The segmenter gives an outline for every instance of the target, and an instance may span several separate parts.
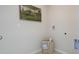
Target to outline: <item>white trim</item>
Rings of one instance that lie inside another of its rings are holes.
[[[61,54],[69,54],[69,53],[62,50],[56,49],[55,50],[55,51]],[[41,54],[42,50],[40,49],[38,50],[37,50],[31,53],[32,54]]]
[[[57,52],[63,54],[67,54],[69,53],[62,50],[56,49],[54,50]]]
[[[31,53],[32,54],[40,54],[41,53],[41,49],[40,49],[38,50],[37,50]]]

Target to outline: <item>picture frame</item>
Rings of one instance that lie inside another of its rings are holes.
[[[26,20],[33,21],[37,21],[41,22],[41,9],[31,5],[19,5],[19,7],[20,15],[19,15],[21,20]]]

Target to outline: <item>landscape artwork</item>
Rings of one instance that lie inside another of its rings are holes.
[[[42,22],[41,21],[41,9],[31,5],[21,5],[19,6],[20,12],[20,19],[23,20],[38,21]]]

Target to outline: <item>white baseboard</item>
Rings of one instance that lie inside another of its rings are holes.
[[[55,50],[55,51],[61,54],[67,54],[69,53],[62,50],[56,49]]]
[[[38,50],[37,50],[31,53],[32,54],[40,54],[41,53],[41,49],[40,49]]]
[[[55,51],[61,54],[69,54],[69,53],[62,50],[56,49],[55,50]],[[32,54],[41,54],[41,49],[37,50],[31,53]]]

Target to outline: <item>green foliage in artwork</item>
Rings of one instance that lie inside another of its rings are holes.
[[[34,11],[30,10],[26,10],[22,9],[21,12],[21,13],[20,17],[25,20],[30,20],[37,21],[41,21],[41,11],[39,10],[32,10]]]

